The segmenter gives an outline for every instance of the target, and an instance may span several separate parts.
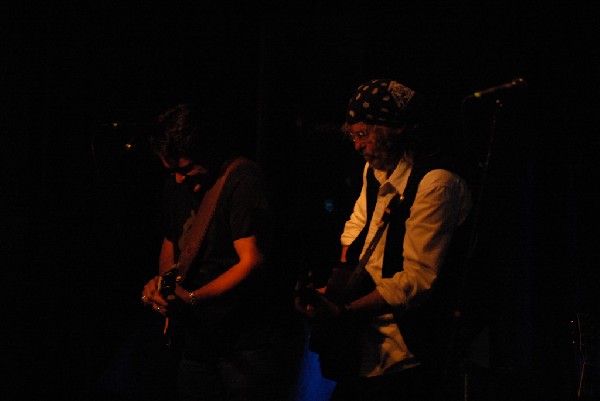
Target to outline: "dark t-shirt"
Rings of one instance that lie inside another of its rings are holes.
[[[239,260],[233,245],[234,240],[255,235],[261,251],[268,256],[271,238],[272,218],[267,197],[266,180],[259,166],[248,160],[231,172],[225,183],[214,214],[199,252],[188,276],[192,279],[199,269],[209,274],[208,281],[221,274]],[[175,244],[177,258],[191,226],[203,194],[194,194],[184,185],[177,184],[173,178],[167,182],[165,195],[164,218],[166,237]]]
[[[259,166],[249,160],[232,170],[225,183],[214,214],[200,249],[182,285],[189,290],[197,289],[222,274],[239,261],[233,241],[255,235],[259,247],[268,260],[271,240],[272,218],[268,200],[266,179]],[[273,315],[277,300],[270,298],[273,273],[270,269],[275,268],[266,263],[253,273],[244,283],[225,295],[207,302],[203,300],[194,307],[182,307],[178,321],[185,334],[184,350],[191,356],[224,349],[230,343],[237,347],[267,340],[274,323]],[[177,258],[203,194],[193,194],[185,185],[178,184],[171,178],[165,187],[164,220],[166,238],[175,244]],[[257,335],[259,331],[264,331],[263,335]]]

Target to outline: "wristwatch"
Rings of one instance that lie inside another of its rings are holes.
[[[194,306],[198,301],[198,299],[196,297],[194,292],[193,291],[188,293],[189,300],[191,305]]]

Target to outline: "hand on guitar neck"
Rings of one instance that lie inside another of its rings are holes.
[[[158,277],[157,289],[163,298],[169,302],[175,300],[176,298],[175,292],[177,284],[181,278],[181,274],[179,269],[177,265],[174,265],[170,270]]]
[[[144,305],[150,306],[156,311],[165,316],[165,321],[163,333],[167,347],[171,348],[171,329],[169,309],[169,304],[173,302],[178,298],[175,294],[177,285],[181,278],[181,275],[177,265],[174,265],[170,270],[151,280],[145,285],[141,300]]]
[[[156,311],[166,316],[167,314],[169,302],[175,301],[176,297],[175,292],[180,275],[177,267],[175,264],[172,269],[161,275],[155,277],[147,283],[145,285],[142,294],[141,300],[142,304],[149,306]]]
[[[295,310],[311,323],[317,323],[324,320],[340,319],[348,316],[349,310],[349,304],[340,303],[327,296],[327,287],[316,288],[314,283],[311,280],[311,272],[309,272],[306,279],[297,281],[295,291],[296,293],[294,301]]]

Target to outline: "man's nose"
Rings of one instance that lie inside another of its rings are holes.
[[[175,173],[176,183],[181,184],[184,180],[186,177],[185,175],[177,173]]]
[[[359,140],[355,140],[354,143],[355,150],[359,151],[365,147],[365,143]]]

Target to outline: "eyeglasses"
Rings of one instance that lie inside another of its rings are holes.
[[[354,142],[366,142],[368,141],[369,133],[368,133],[364,131],[359,131],[357,132],[348,132],[348,137]]]

